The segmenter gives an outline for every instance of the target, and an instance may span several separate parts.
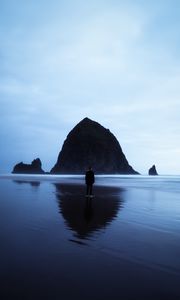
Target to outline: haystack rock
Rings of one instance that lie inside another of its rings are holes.
[[[138,174],[129,164],[125,156],[122,151],[121,147],[115,136],[107,129],[102,126],[98,123],[88,118],[84,118],[83,120],[76,125],[68,135],[58,156],[57,162],[50,172],[53,174],[84,174],[84,173],[88,166],[92,166],[96,174]]]
[[[149,170],[149,175],[158,175],[156,168],[156,167],[154,164]]]
[[[19,163],[15,165],[14,169],[13,169],[12,173],[23,174],[44,174],[45,172],[43,171],[41,166],[42,166],[41,160],[38,158],[36,159],[34,159],[31,164],[25,164],[22,162]]]

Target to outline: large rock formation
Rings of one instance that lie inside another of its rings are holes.
[[[89,119],[90,118],[86,118],[76,125],[68,135],[59,154],[57,162],[50,172],[53,174],[84,174],[84,173],[88,166],[92,166],[96,174],[138,174],[128,163],[127,159],[123,153],[119,143],[114,135],[107,129],[106,129],[98,123]]]
[[[22,162],[19,163],[15,165],[14,169],[13,169],[12,173],[25,174],[44,174],[45,172],[43,171],[41,166],[42,166],[41,160],[38,158],[36,159],[34,159],[31,164],[25,164]]]
[[[154,164],[149,170],[149,175],[158,175],[156,168],[156,167]]]

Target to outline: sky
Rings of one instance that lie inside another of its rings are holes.
[[[74,126],[85,117],[91,118],[110,130],[117,138],[127,159],[134,169],[143,174],[147,174],[149,168],[155,163],[159,174],[180,174],[180,41],[180,0],[169,0],[104,0],[53,0],[49,1],[39,0],[0,0],[0,173],[8,173],[12,171],[14,165],[19,162],[30,163],[35,158],[39,157],[42,162],[42,166],[45,171],[49,171],[54,165],[60,150],[67,135]]]

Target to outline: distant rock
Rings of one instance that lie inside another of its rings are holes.
[[[154,164],[149,170],[149,175],[158,175],[156,168],[156,167]]]
[[[75,126],[70,132],[65,140],[61,150],[58,157],[57,162],[51,171],[51,174],[84,174],[84,173],[88,166],[92,166],[96,174],[138,174],[129,164],[125,156],[122,151],[121,147],[118,141],[114,135],[107,129],[102,126],[98,123],[88,118],[85,118]]]
[[[34,159],[31,164],[25,164],[22,162],[19,163],[15,165],[14,169],[13,169],[12,173],[23,174],[44,174],[45,172],[43,171],[41,166],[42,166],[41,160],[38,158],[36,159]]]

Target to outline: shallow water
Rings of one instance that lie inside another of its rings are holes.
[[[176,176],[153,177],[141,176],[97,176],[94,191],[94,196],[91,200],[85,197],[84,177],[80,176],[43,176],[11,175],[0,177],[0,235],[1,239],[0,256],[0,265],[1,299],[96,299],[180,299],[180,288],[179,284],[180,270],[180,177]]]

